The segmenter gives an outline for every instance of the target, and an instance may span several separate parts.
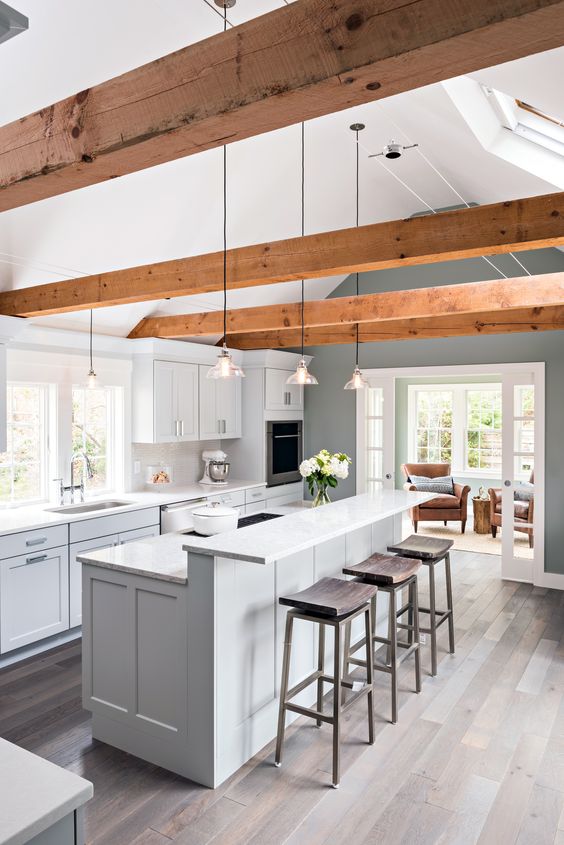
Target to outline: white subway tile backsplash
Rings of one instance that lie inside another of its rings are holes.
[[[192,442],[165,444],[152,444],[132,443],[132,466],[138,461],[141,465],[141,473],[132,475],[132,491],[139,491],[149,489],[145,483],[145,470],[147,466],[160,464],[172,467],[174,485],[185,485],[195,483],[202,477],[204,465],[201,456],[202,451],[222,448],[220,441],[207,441],[203,442]]]

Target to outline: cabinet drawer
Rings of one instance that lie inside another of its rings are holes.
[[[239,507],[245,505],[245,491],[237,491],[235,492],[228,492],[208,497],[208,502],[218,502],[230,507]]]
[[[140,510],[123,512],[107,516],[92,518],[87,520],[76,522],[70,524],[70,543],[103,537],[109,535],[160,524],[160,509],[156,507]]]
[[[68,546],[43,551],[33,551],[21,556],[0,561],[0,652],[5,653],[66,630],[69,626],[68,557]]]
[[[0,537],[0,558],[8,558],[53,548],[64,545],[68,543],[68,523],[9,535]]]
[[[266,499],[266,485],[262,485],[262,486],[254,488],[249,489],[245,491],[245,502],[246,504]]]

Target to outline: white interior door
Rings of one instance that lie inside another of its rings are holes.
[[[502,517],[501,534],[502,556],[502,577],[536,583],[544,569],[544,380],[541,373],[536,371],[504,373],[502,377],[502,476]],[[534,484],[529,485],[534,471]]]
[[[380,489],[395,489],[395,454],[394,441],[395,419],[395,379],[391,377],[368,377],[369,388],[357,391],[357,493],[374,492]]]

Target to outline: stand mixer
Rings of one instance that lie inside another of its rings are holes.
[[[200,483],[214,485],[221,485],[227,483],[227,477],[229,473],[230,465],[227,459],[227,454],[221,450],[207,450],[202,452],[202,458],[205,463],[204,474]]]

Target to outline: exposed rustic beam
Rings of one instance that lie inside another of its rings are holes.
[[[564,330],[564,306],[520,309],[512,311],[487,312],[470,315],[458,315],[369,323],[362,324],[359,329],[359,339],[362,343],[400,340],[485,335],[556,330]],[[282,331],[262,332],[229,336],[229,347],[241,349],[266,349],[270,348],[295,349],[301,345],[301,334],[297,329]],[[305,345],[309,347],[319,345],[352,344],[356,337],[355,327],[350,325],[308,328],[305,332]]]
[[[367,323],[458,314],[549,306],[564,304],[564,272],[534,276],[403,290],[306,302],[304,308],[304,326],[309,327],[320,327]],[[130,333],[129,338],[211,336],[223,333],[223,313],[219,311],[146,318]],[[299,303],[236,309],[227,312],[227,335],[262,331],[284,330],[301,327],[301,307]]]
[[[5,210],[90,185],[228,143],[469,72],[561,46],[564,41],[564,0],[412,0],[408,4],[399,0],[301,0],[88,89],[0,129],[0,210]]]
[[[228,250],[228,277],[230,290],[306,278],[312,278],[473,257],[483,254],[497,254],[564,244],[564,192],[541,196],[347,229]],[[178,296],[203,294],[219,290],[222,285],[223,256],[218,252],[19,289],[0,293],[0,314],[31,317]]]

